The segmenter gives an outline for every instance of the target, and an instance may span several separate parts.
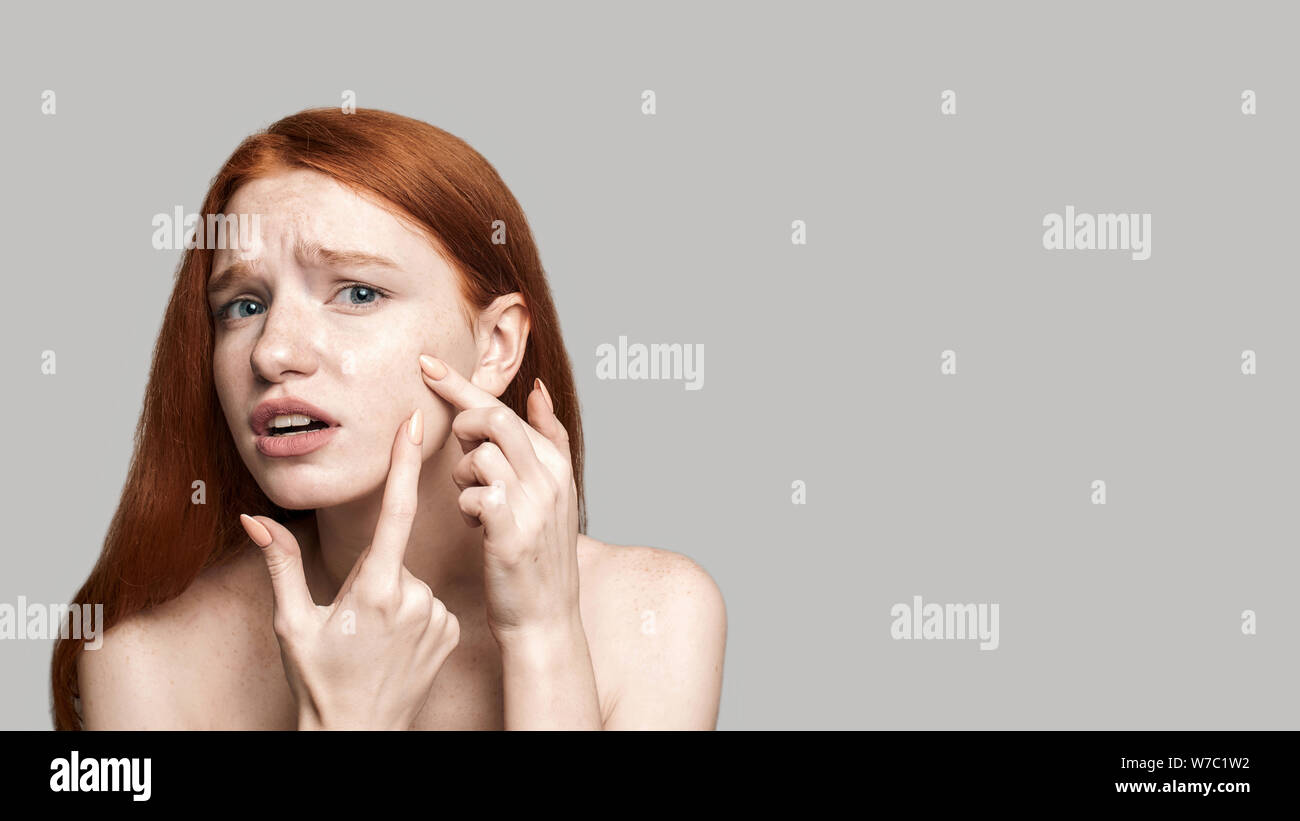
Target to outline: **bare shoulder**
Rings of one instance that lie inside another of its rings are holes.
[[[593,580],[602,591],[601,599],[609,603],[639,602],[646,605],[693,602],[697,606],[706,609],[717,608],[725,618],[725,609],[720,589],[711,575],[695,560],[682,553],[656,547],[612,544],[584,536],[579,536],[579,556],[582,561],[584,546],[587,554],[586,563]]]
[[[718,583],[698,562],[683,553],[655,547],[613,544],[579,536],[579,554],[583,588],[594,587],[592,600],[584,607],[584,626],[597,637],[604,663],[616,671],[617,680],[606,714],[606,729],[710,729],[716,724],[727,629],[726,605]]]
[[[261,607],[253,570],[259,569],[245,552],[223,565],[206,569],[179,596],[152,608],[134,612],[104,633],[97,649],[86,649],[80,654],[77,669],[84,724],[87,729],[161,729],[206,728],[212,714],[214,685],[224,675],[244,667],[241,661],[250,657],[250,637],[255,638]]]

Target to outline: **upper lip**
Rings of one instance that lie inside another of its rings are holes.
[[[301,414],[326,423],[331,427],[340,424],[330,415],[316,406],[302,399],[295,397],[282,398],[265,400],[256,407],[249,416],[249,423],[255,433],[262,436],[269,435],[269,423],[276,415]]]

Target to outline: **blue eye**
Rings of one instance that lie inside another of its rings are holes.
[[[376,289],[368,286],[358,284],[349,286],[343,289],[340,293],[344,293],[350,291],[354,292],[354,297],[350,300],[350,304],[357,305],[371,304],[377,301],[381,296],[380,292]]]
[[[231,323],[263,313],[267,310],[261,303],[249,298],[238,298],[228,303],[212,314],[218,322]],[[343,294],[351,292],[352,296],[346,303],[349,307],[362,307],[374,305],[380,300],[388,297],[387,293],[375,287],[359,284],[352,284],[343,288],[335,298],[335,302]]]
[[[222,320],[243,319],[265,310],[259,303],[249,299],[241,298],[231,302],[219,309],[216,314],[217,319]],[[248,305],[262,310],[251,313],[245,313],[242,308],[243,305]],[[236,308],[236,315],[231,318],[230,313],[231,308]]]

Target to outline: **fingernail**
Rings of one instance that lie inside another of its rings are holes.
[[[535,377],[535,388],[540,388],[547,403],[552,413],[554,413],[554,404],[544,384],[539,377]]]
[[[419,358],[423,369],[432,379],[441,379],[446,375],[447,371],[446,366],[439,360],[433,357],[426,355],[421,355]]]
[[[408,427],[408,438],[413,444],[418,445],[422,444],[423,432],[422,415],[420,409],[417,408],[412,415]]]
[[[246,514],[241,514],[240,519],[241,523],[252,541],[260,547],[267,547],[273,540],[272,536],[267,528],[259,522]]]

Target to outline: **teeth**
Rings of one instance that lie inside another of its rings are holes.
[[[306,425],[315,420],[308,416],[300,414],[291,414],[289,415],[277,415],[269,422],[269,428],[273,429]]]

